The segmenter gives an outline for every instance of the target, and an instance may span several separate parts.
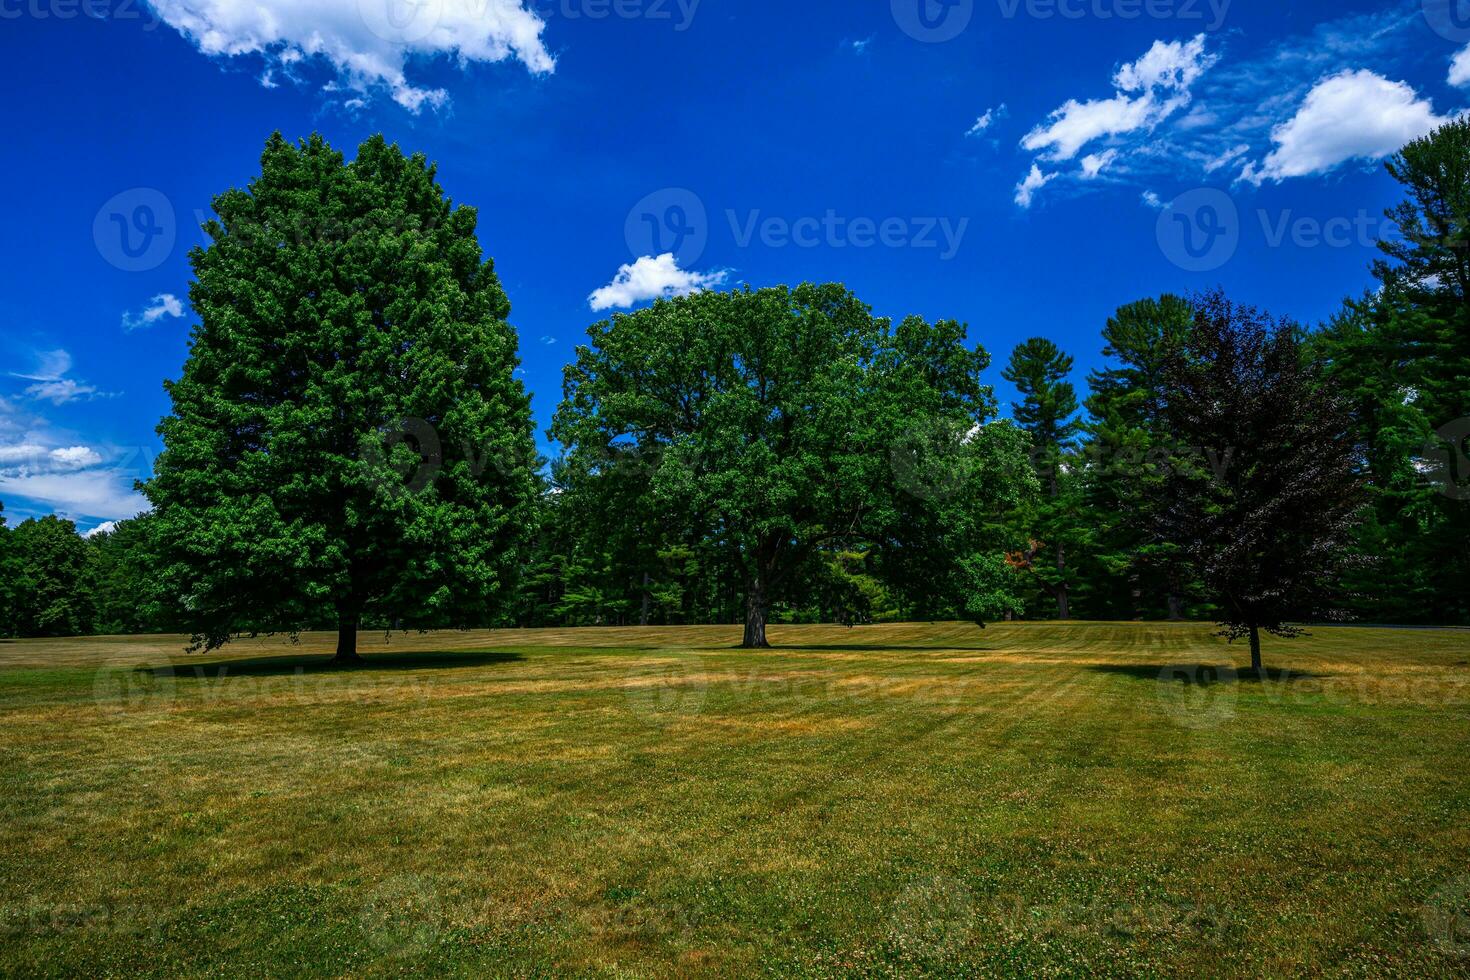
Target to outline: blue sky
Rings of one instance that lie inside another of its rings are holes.
[[[1312,324],[1366,288],[1383,209],[1399,198],[1381,157],[1470,105],[1470,5],[1458,0],[1275,3],[1214,0],[807,0],[155,0],[0,0],[0,74],[6,91],[0,201],[11,230],[0,276],[0,496],[10,521],[55,510],[89,529],[142,506],[131,490],[159,447],[153,428],[169,407],[161,386],[183,363],[190,324],[187,253],[213,194],[247,182],[273,129],[296,139],[317,130],[346,152],[377,131],[436,160],[450,197],[480,208],[480,237],[510,294],[538,422],[544,430],[560,394],[560,370],[590,322],[655,295],[721,284],[842,280],[882,315],[960,318],[996,360],[990,379],[1007,400],[999,368],[1018,341],[1045,334],[1076,356],[1078,384],[1100,360],[1099,330],[1113,308],[1141,297],[1212,286]]]

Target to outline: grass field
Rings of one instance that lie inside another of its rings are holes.
[[[326,671],[332,637],[264,638],[191,658],[175,638],[0,642],[0,974],[705,975],[1470,975],[1470,632],[1333,629],[1266,647],[1268,665],[1289,670],[1263,683],[1231,675],[1248,657],[1198,625],[953,625],[772,629],[775,652],[741,652],[736,628],[503,632],[362,638],[367,669]]]

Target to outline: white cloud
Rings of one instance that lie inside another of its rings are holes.
[[[57,379],[59,380],[41,382],[28,386],[24,391],[27,396],[39,401],[46,401],[58,406],[72,402],[92,398],[99,394],[98,389],[91,385],[71,379]]]
[[[856,54],[860,55],[864,54],[874,39],[871,35],[867,38],[850,41],[850,45],[852,49]]]
[[[1035,192],[1056,178],[1057,174],[1044,174],[1038,165],[1033,163],[1030,173],[1016,188],[1014,200],[1016,204],[1023,208],[1029,208],[1033,202]]]
[[[122,319],[123,330],[130,331],[152,325],[165,316],[176,318],[183,317],[183,308],[181,300],[170,292],[154,296],[149,305],[139,314],[124,313]]]
[[[1004,117],[1007,112],[1007,107],[1004,103],[999,106],[989,109],[981,115],[967,132],[966,136],[971,137],[980,135],[987,131],[996,121]]]
[[[1141,58],[1117,69],[1112,80],[1116,92],[1111,98],[1081,102],[1070,99],[1024,137],[1021,146],[1030,151],[1040,153],[1053,162],[1072,160],[1086,144],[1103,137],[1123,135],[1154,126],[1191,102],[1190,88],[1219,58],[1206,52],[1204,33],[1187,42],[1156,42]]]
[[[1238,144],[1224,151],[1204,163],[1203,168],[1206,173],[1212,173],[1235,162],[1250,151],[1250,144]]]
[[[111,534],[117,530],[118,521],[110,520],[102,523],[88,531],[84,532],[81,536],[86,539],[90,539],[96,536],[104,534]]]
[[[86,445],[48,446],[36,439],[0,446],[0,495],[9,503],[21,497],[34,506],[13,509],[53,512],[76,518],[120,519],[133,516],[149,507],[147,500],[132,489],[134,480],[140,475],[118,463],[106,466],[103,454]]]
[[[1430,101],[1420,98],[1408,83],[1391,81],[1369,70],[1343,71],[1316,84],[1292,118],[1274,128],[1270,137],[1276,146],[1259,167],[1249,163],[1240,178],[1253,183],[1327,173],[1347,160],[1380,160],[1449,120],[1436,115]]]
[[[1163,210],[1167,205],[1157,193],[1151,190],[1147,190],[1142,193],[1141,198],[1142,202],[1148,207],[1159,210]]]
[[[1088,180],[1095,179],[1116,160],[1119,154],[1118,149],[1109,149],[1100,154],[1092,154],[1083,158],[1081,162],[1081,178]]]
[[[134,474],[111,468],[99,468],[64,474],[11,475],[0,470],[0,494],[7,502],[18,497],[39,504],[47,512],[53,512],[73,518],[88,518],[113,520],[130,518],[150,508],[149,501],[132,489]]]
[[[656,257],[645,256],[638,258],[634,263],[620,266],[617,274],[611,283],[593,292],[588,299],[594,312],[616,307],[627,308],[639,302],[653,299],[681,296],[723,284],[727,274],[722,271],[705,274],[680,269],[673,253],[664,253]]]
[[[1458,87],[1470,86],[1470,46],[1468,46],[1456,54],[1452,61],[1448,77],[1449,84]]]
[[[274,85],[276,72],[291,77],[293,67],[309,59],[321,59],[337,73],[334,87],[361,94],[384,88],[398,104],[416,114],[426,105],[437,107],[448,101],[446,91],[414,86],[404,72],[412,58],[447,57],[462,67],[475,62],[492,63],[515,58],[536,74],[554,72],[555,61],[540,39],[546,23],[522,0],[148,0],[158,16],[210,56],[259,55],[267,61],[263,81]]]
[[[25,395],[34,400],[48,401],[57,406],[70,402],[102,396],[96,387],[78,380],[65,377],[72,367],[72,358],[66,350],[58,350],[36,352],[37,366],[32,373],[11,372],[13,377],[36,382],[25,389]]]
[[[37,366],[32,373],[12,372],[13,377],[35,381],[54,381],[59,379],[69,371],[73,363],[71,356],[64,348],[50,351],[39,351],[35,354]]]

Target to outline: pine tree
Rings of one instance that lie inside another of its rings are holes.
[[[488,624],[512,594],[520,550],[531,531],[530,510],[537,488],[528,396],[513,375],[518,359],[508,300],[476,238],[476,211],[447,200],[429,163],[373,136],[349,164],[318,135],[293,146],[276,133],[265,145],[259,177],[214,199],[215,218],[204,226],[211,244],[192,251],[191,301],[199,319],[181,378],[166,385],[174,406],[159,428],[165,447],[146,491],[157,510],[161,590],[182,597],[197,644],[216,648],[238,632],[336,626],[340,662],[356,662],[356,630],[366,624],[429,628]]]
[[[1013,409],[1015,421],[1031,438],[1033,458],[1042,493],[1032,521],[1034,543],[1024,554],[1024,564],[1056,602],[1058,619],[1071,618],[1071,593],[1079,578],[1076,567],[1082,530],[1078,522],[1077,437],[1082,428],[1074,386],[1067,379],[1074,365],[1073,358],[1061,352],[1052,341],[1035,337],[1016,347],[1002,377],[1017,387],[1022,399]]]

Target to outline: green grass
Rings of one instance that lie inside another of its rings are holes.
[[[332,638],[260,639],[194,658],[159,638],[0,642],[0,973],[17,975],[400,974],[652,976],[1245,975],[1466,976],[1470,958],[1470,632],[1325,629],[1299,641],[1267,643],[1268,665],[1290,670],[1263,683],[1230,676],[1245,655],[1197,625],[952,625],[772,629],[775,652],[738,652],[735,628],[458,633],[362,640],[370,667],[346,673],[320,669]]]

